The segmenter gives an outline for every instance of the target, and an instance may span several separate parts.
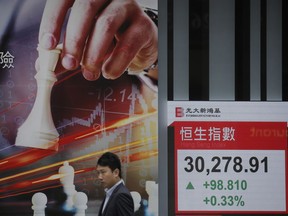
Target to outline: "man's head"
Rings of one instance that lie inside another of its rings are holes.
[[[110,188],[115,184],[121,179],[121,162],[119,158],[116,154],[110,152],[106,152],[98,159],[97,166],[98,177],[105,188]]]

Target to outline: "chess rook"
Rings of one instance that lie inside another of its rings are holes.
[[[88,197],[87,196],[84,192],[77,192],[74,196],[74,205],[76,209],[76,213],[75,216],[85,216],[85,211],[87,208]]]
[[[28,117],[24,123],[19,127],[16,139],[15,145],[18,146],[32,147],[36,148],[58,150],[58,146],[59,134],[56,129],[52,118],[51,109],[51,105],[50,101],[52,88],[57,79],[54,72],[61,51],[60,47],[53,50],[46,50],[38,46],[39,60],[40,69],[35,76],[37,84],[37,92],[35,102],[33,107]]]

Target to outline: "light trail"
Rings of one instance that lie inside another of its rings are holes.
[[[0,199],[16,196],[22,195],[34,192],[38,192],[40,190],[39,187],[35,189],[29,189],[25,191],[17,192],[13,192],[13,188],[17,188],[18,190],[22,188],[28,189],[27,188],[27,187],[47,182],[51,182],[59,179],[65,176],[65,174],[53,174],[55,175],[51,175],[48,177],[32,181],[27,181],[14,184],[14,186],[9,186],[9,191],[10,193],[12,189],[12,194],[7,194],[0,196]],[[144,159],[158,155],[158,151],[154,150],[150,150],[152,151],[148,151],[137,153],[136,153],[129,155],[129,162],[132,162]],[[89,172],[96,169],[96,167],[89,167],[87,168],[78,170],[73,173],[77,174]],[[56,188],[61,186],[61,183],[58,182],[58,184],[48,185],[50,186],[41,187],[41,191],[43,191],[47,189]],[[89,179],[92,180],[92,179],[93,178]]]
[[[33,148],[33,149],[26,150],[21,152],[5,158],[2,160],[0,160],[0,170],[10,170],[14,168],[18,168],[25,165],[30,164],[39,160],[43,158],[51,155],[57,153],[54,151],[50,150],[46,150]]]
[[[0,170],[4,170],[16,168],[30,164],[38,160],[50,155],[57,153],[57,151],[38,149],[31,149],[24,151],[9,157],[2,160],[0,160]],[[145,114],[131,117],[130,117],[120,120],[113,124],[104,128],[97,130],[93,130],[91,133],[91,130],[86,131],[86,133],[81,132],[76,135],[71,135],[67,137],[60,138],[59,142],[59,146],[62,145],[68,144],[74,141],[74,140],[78,140],[100,133],[100,132],[122,127],[137,121],[139,121],[157,114],[157,112],[153,112]],[[0,183],[1,181],[3,179],[0,179]],[[58,163],[56,166],[59,165]]]
[[[13,145],[11,146],[5,147],[1,149],[0,148],[0,152],[13,147]]]
[[[0,166],[1,165],[8,163],[7,159],[6,161],[4,161],[0,162]]]
[[[62,178],[66,176],[65,174],[56,174],[52,175],[46,178],[31,182],[33,183],[31,184],[37,184],[43,182],[57,180]],[[86,171],[82,169],[82,170],[75,171],[74,174],[76,174],[81,173]]]
[[[13,195],[13,193],[8,195],[2,196],[0,196],[0,199],[12,197],[17,196],[23,195],[29,193],[33,193],[33,192],[35,193],[40,191],[37,189],[32,190],[27,192],[28,191],[15,193]],[[49,189],[60,187],[60,183],[59,185],[55,185],[47,187],[46,187],[42,189],[43,191]]]
[[[153,112],[151,113],[150,113],[142,115],[129,117],[125,119],[120,120],[116,123],[104,128],[97,130],[94,131],[77,137],[75,137],[75,140],[85,138],[85,137],[93,135],[98,133],[104,131],[120,127],[127,125],[132,123],[143,119],[151,116],[156,114],[158,112]]]
[[[63,165],[64,162],[67,161],[70,163],[71,162],[75,162],[92,157],[105,153],[107,151],[115,151],[120,150],[120,149],[134,146],[140,144],[150,141],[157,140],[158,136],[154,136],[148,138],[132,142],[127,144],[123,144],[118,146],[111,147],[107,149],[101,150],[88,154],[71,159],[54,163],[52,164],[41,167],[31,170],[20,173],[2,178],[0,178],[0,183],[11,179],[16,178],[27,175],[44,170]]]

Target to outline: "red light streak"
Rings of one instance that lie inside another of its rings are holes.
[[[2,161],[1,160],[0,165],[2,165],[8,163],[8,161],[6,160]]]
[[[3,198],[25,194],[41,190],[42,191],[46,189],[57,187],[61,186],[58,180],[63,176],[59,174],[54,174],[45,177],[36,179],[28,180],[17,183],[17,182],[5,187],[4,189],[0,190],[0,193],[5,193],[4,195],[0,196],[0,198]],[[58,167],[63,164],[63,162],[59,162],[36,169],[24,172],[14,175],[3,178],[0,179],[0,182],[4,182],[9,180],[8,184],[12,179],[17,181],[23,178],[18,178],[30,174],[35,174],[41,171],[45,171],[47,169],[54,167]],[[132,162],[149,158],[150,157],[156,156],[159,154],[155,149],[150,151],[140,152],[129,155],[129,162]],[[75,162],[80,160],[84,160],[88,158],[93,157],[96,155],[101,155],[108,150],[104,150],[102,151],[94,152],[90,154],[69,160],[69,162]],[[115,151],[113,152],[121,151],[123,147],[127,147],[124,150],[131,146],[136,145],[143,145],[140,141],[131,143],[127,146],[121,146],[112,147],[107,151]],[[82,173],[86,173],[95,170],[96,167],[87,167],[89,168],[82,169],[75,171],[75,175]],[[47,181],[57,185],[51,186],[47,185]],[[17,192],[17,190],[22,190],[25,189],[25,191]],[[38,185],[37,189],[34,188]]]
[[[17,168],[30,164],[55,153],[55,151],[39,149],[30,149],[28,150],[24,150],[24,152],[21,152],[12,156],[6,158],[2,160],[0,160],[0,170],[9,170]]]
[[[107,127],[97,130],[90,132],[92,133],[87,133],[83,135],[76,137],[75,136],[75,140],[80,139],[82,139],[88,136],[90,136],[94,135],[103,131],[111,130],[117,128],[130,124],[131,124],[137,121],[142,120],[150,116],[157,114],[157,112],[152,112],[147,114],[139,115],[131,117],[131,116],[124,119],[120,120],[113,124]]]
[[[56,154],[56,152],[52,150],[48,150],[38,149],[33,149],[25,150],[25,151],[6,158],[2,160],[0,160],[0,170],[9,170],[21,167],[27,165],[28,165],[50,155],[55,154]],[[91,129],[74,134],[59,139],[59,145],[69,144],[74,141],[77,140],[83,139],[88,137],[99,133],[103,131],[106,131],[121,127],[146,118],[153,115],[158,114],[155,112],[151,113],[150,113],[143,115],[139,115],[132,117],[122,119],[111,125],[96,131],[92,129]]]
[[[72,159],[66,160],[70,163],[76,162],[81,160],[97,156],[98,155],[100,155],[107,151],[115,151],[123,149],[127,149],[129,147],[136,146],[143,143],[147,142],[150,140],[155,140],[158,138],[156,137],[149,137],[149,138],[141,140],[138,140],[130,143],[112,147],[98,151],[94,152],[81,156]],[[61,166],[64,162],[65,161],[59,161],[61,162],[56,162],[56,163],[41,167],[31,170],[20,173],[10,176],[2,178],[0,178],[0,183],[11,179],[23,176],[37,172],[50,168]]]

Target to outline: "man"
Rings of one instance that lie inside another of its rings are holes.
[[[102,203],[99,211],[98,216],[129,216],[134,214],[134,205],[132,197],[129,191],[126,187],[121,177],[121,163],[119,158],[116,154],[109,152],[105,152],[99,159],[97,163],[97,167],[98,177],[102,184],[105,189],[106,194],[105,198]]]

